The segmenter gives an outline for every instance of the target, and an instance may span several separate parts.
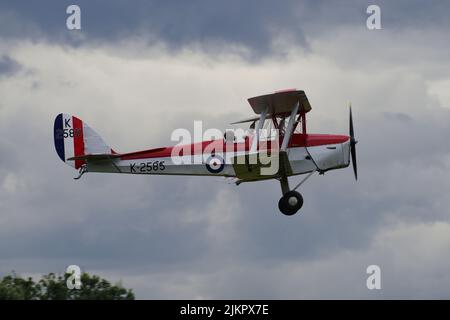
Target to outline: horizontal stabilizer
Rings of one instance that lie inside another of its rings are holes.
[[[120,157],[122,155],[118,154],[91,154],[87,155],[84,155],[72,157],[67,159],[67,160],[71,161],[75,161],[79,160],[89,162],[102,161],[109,160]]]

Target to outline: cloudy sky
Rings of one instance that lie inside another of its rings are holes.
[[[133,288],[138,298],[371,298],[450,298],[450,142],[450,36],[449,3],[445,1],[127,1],[0,1],[0,277],[14,270],[20,274],[37,276],[50,272],[63,272],[68,265],[77,264],[83,269]],[[228,122],[251,116],[247,97],[292,87],[305,90],[313,107],[308,124],[310,132],[346,134],[348,130],[348,103],[352,101],[358,145],[359,181],[355,182],[350,168],[311,178],[301,189],[305,202],[300,214],[287,218],[277,211],[280,188],[276,181],[244,184],[237,187],[218,178],[140,176],[88,174],[78,181],[72,179],[77,173],[60,161],[53,148],[53,118],[60,112],[74,114],[90,124],[118,152],[169,145],[173,128],[193,128],[193,120],[202,120],[205,127],[227,128]],[[81,7],[81,31],[66,29],[66,7],[74,2]],[[382,290],[366,289],[366,267],[373,264],[381,266]],[[367,8],[371,3],[381,6],[382,30],[367,30]]]

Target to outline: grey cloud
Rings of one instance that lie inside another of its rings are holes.
[[[6,55],[2,55],[1,57],[0,55],[0,77],[9,76],[14,74],[20,70],[21,68],[20,64],[16,61],[10,57]]]
[[[43,38],[52,42],[59,42],[77,46],[87,43],[106,42],[139,37],[151,43],[158,40],[163,41],[172,49],[180,49],[189,44],[198,44],[207,49],[216,47],[219,52],[235,45],[251,48],[253,56],[261,56],[270,49],[273,32],[289,32],[294,34],[298,43],[305,45],[305,40],[299,24],[285,23],[293,20],[295,1],[284,2],[274,7],[271,1],[228,1],[227,3],[206,1],[183,2],[175,1],[135,1],[131,4],[120,1],[110,1],[106,4],[101,1],[77,1],[82,10],[82,31],[68,31],[65,26],[66,8],[72,1],[50,1],[37,3],[7,2],[0,3],[6,21],[0,35],[9,38]],[[25,27],[17,22],[23,20]]]
[[[87,1],[83,0],[76,2],[82,9],[82,31],[69,31],[65,29],[66,8],[72,1],[49,0],[37,3],[10,1],[1,1],[0,6],[3,20],[0,35],[7,38],[20,38],[45,39],[52,42],[70,44],[76,47],[85,44],[101,42],[114,42],[120,40],[139,37],[145,39],[150,45],[156,41],[163,41],[169,48],[177,50],[193,44],[218,53],[236,45],[248,48],[250,57],[262,57],[283,52],[284,44],[274,44],[274,38],[286,39],[287,43],[309,48],[309,42],[320,36],[332,34],[343,27],[359,30],[365,30],[366,10],[371,1],[342,1],[337,5],[324,1],[284,1],[274,5],[272,1],[189,1],[135,1],[131,4],[123,1]],[[448,4],[441,1],[429,1],[425,7],[421,1],[377,1],[382,9],[383,25],[386,30],[402,30],[427,28],[438,24],[448,27],[448,20],[445,14],[448,10]]]

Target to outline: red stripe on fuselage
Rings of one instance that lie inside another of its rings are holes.
[[[79,118],[73,117],[72,120],[73,128],[74,150],[74,155],[76,156],[80,156],[84,155],[84,146],[83,127],[82,122]],[[84,162],[84,160],[75,160],[75,168],[77,169],[81,167]]]
[[[294,134],[292,137],[288,147],[290,148],[295,147],[309,147],[325,145],[334,144],[340,144],[346,142],[349,138],[348,136],[342,135],[318,134]]]
[[[159,148],[135,152],[124,154],[121,157],[122,160],[129,160],[149,158],[158,158],[171,157],[172,153],[176,156],[197,155],[206,152],[210,153],[214,151],[218,153],[222,153],[224,151],[233,152],[242,151],[248,151],[250,147],[248,142],[244,143],[234,143],[231,147],[227,145],[221,140],[214,140],[212,141],[205,141],[198,143],[187,145],[168,147]]]
[[[234,151],[249,151],[251,146],[251,140],[248,140],[244,143],[234,143],[232,149],[221,140],[214,140],[212,141],[205,141],[183,146],[159,148],[123,154],[121,157],[122,160],[129,160],[151,158],[158,158],[171,157],[173,151],[175,156],[190,155],[196,155],[204,153],[205,151],[212,152],[214,145],[217,149],[218,153]],[[333,144],[338,144],[346,142],[349,138],[348,136],[340,135],[316,134],[294,134],[288,147],[290,148],[297,147],[308,147]],[[264,149],[271,149],[271,144],[269,141]],[[179,150],[174,150],[175,148],[179,148]],[[183,152],[188,150],[187,154]]]

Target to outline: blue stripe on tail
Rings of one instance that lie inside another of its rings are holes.
[[[61,159],[63,161],[65,161],[64,137],[63,128],[63,116],[64,115],[60,114],[55,118],[54,127],[54,142],[56,151],[58,155]]]

